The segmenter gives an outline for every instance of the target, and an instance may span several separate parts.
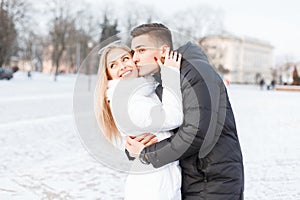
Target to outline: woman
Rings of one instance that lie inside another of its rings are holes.
[[[179,73],[181,58],[176,52],[166,52],[165,65],[168,66],[163,66],[160,61],[156,61],[161,65],[161,76],[163,89],[161,102],[155,92],[156,87],[158,84],[152,76],[142,77],[138,77],[138,70],[132,59],[132,55],[131,51],[127,46],[119,45],[109,45],[103,52],[100,59],[99,78],[99,83],[97,91],[97,118],[106,137],[115,145],[124,150],[124,139],[122,135],[139,135],[145,132],[149,132],[156,135],[159,141],[171,136],[172,133],[168,131],[181,125],[183,118],[180,82],[180,73]],[[131,200],[138,199],[164,200],[169,199],[181,199],[181,172],[178,161],[176,161],[158,169],[152,168],[151,173],[137,174],[131,174],[127,177],[125,189],[125,199]],[[132,123],[128,123],[123,111],[119,111],[125,108]],[[124,101],[126,106],[118,107]]]

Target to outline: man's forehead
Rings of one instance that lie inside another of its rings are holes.
[[[131,49],[135,49],[137,48],[145,46],[144,47],[152,46],[154,45],[152,41],[151,42],[151,38],[147,35],[139,35],[141,36],[137,36],[132,39],[131,45]]]

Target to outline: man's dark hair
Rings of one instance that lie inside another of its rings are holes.
[[[164,25],[159,23],[149,23],[147,24],[143,24],[139,26],[134,28],[131,32],[131,35],[133,38],[141,35],[147,35],[151,37],[157,44],[158,45],[163,45],[165,44],[169,45],[172,50],[173,47],[171,31]]]

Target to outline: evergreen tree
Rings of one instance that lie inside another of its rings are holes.
[[[116,35],[117,34],[120,32],[117,30],[118,22],[116,19],[114,24],[110,24],[110,23],[105,12],[104,16],[104,21],[101,25],[102,29],[101,36],[99,41],[100,43],[108,39],[108,38],[112,38],[107,42],[109,43],[119,39]],[[103,45],[104,46],[107,44]]]
[[[298,74],[298,72],[295,64],[293,74],[293,81],[292,85],[300,85],[300,78]]]

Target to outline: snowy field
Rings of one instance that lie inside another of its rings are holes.
[[[115,171],[104,166],[95,160],[82,145],[76,129],[72,111],[72,98],[75,80],[76,76],[59,76],[57,82],[53,82],[53,77],[34,73],[32,80],[28,80],[25,73],[18,72],[11,81],[0,81],[0,200],[75,199],[96,200],[122,199],[123,187],[126,175]],[[261,91],[257,86],[229,85],[228,90],[236,119],[238,131],[243,152],[245,169],[245,199],[252,200],[291,200],[300,199],[300,92]]]

